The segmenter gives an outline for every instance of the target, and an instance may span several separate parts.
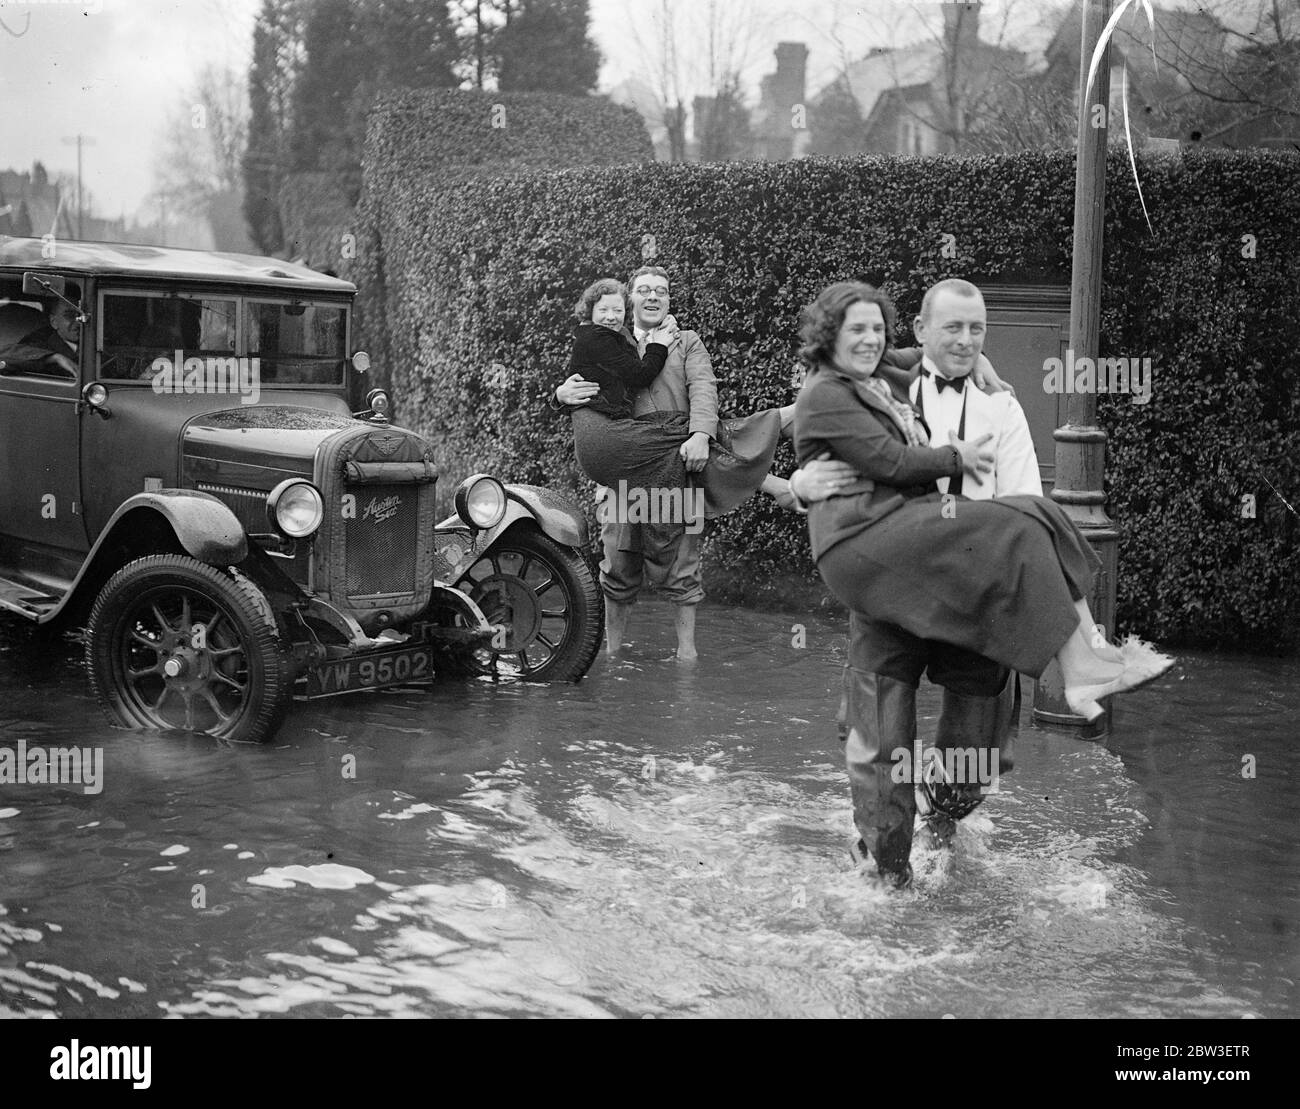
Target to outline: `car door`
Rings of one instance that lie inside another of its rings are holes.
[[[0,370],[0,534],[11,549],[8,558],[22,568],[56,570],[52,564],[61,558],[76,562],[88,548],[79,477],[79,377],[56,368],[10,363]],[[86,343],[79,347],[84,359]]]
[[[82,470],[88,534],[95,539],[124,500],[138,493],[176,487],[180,478],[181,432],[187,420],[202,412],[240,405],[240,397],[221,392],[209,395],[203,382],[194,390],[181,387],[182,368],[190,357],[228,357],[236,354],[238,298],[230,294],[185,288],[144,287],[137,284],[101,282],[97,291],[95,320],[85,372],[105,389],[108,398],[100,413],[86,412],[82,421]],[[156,381],[160,358],[176,370],[176,377]]]

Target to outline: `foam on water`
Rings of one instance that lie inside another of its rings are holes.
[[[316,889],[349,890],[375,881],[374,877],[358,868],[331,863],[308,866],[296,865],[268,868],[260,874],[246,878],[247,884],[269,888],[288,889],[299,883]]]

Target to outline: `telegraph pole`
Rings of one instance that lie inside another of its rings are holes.
[[[78,240],[84,240],[83,166],[83,144],[89,146],[96,145],[95,140],[88,136],[84,136],[79,133],[74,137],[63,137],[62,142],[66,145],[76,145],[77,149],[77,236]]]
[[[1098,358],[1101,298],[1106,158],[1109,112],[1110,47],[1104,50],[1090,94],[1086,86],[1091,59],[1101,33],[1111,14],[1112,0],[1086,0],[1082,5],[1082,35],[1069,342],[1075,358]],[[1093,613],[1108,637],[1114,634],[1118,530],[1105,511],[1104,472],[1106,434],[1096,423],[1096,393],[1067,392],[1066,423],[1054,431],[1056,474],[1052,497],[1080,528],[1102,561],[1089,602]],[[1111,709],[1091,725],[1072,712],[1064,700],[1064,685],[1058,664],[1053,662],[1036,685],[1033,716],[1037,722],[1077,729],[1083,738],[1102,738],[1110,732]]]

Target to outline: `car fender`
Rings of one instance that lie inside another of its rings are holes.
[[[503,484],[507,497],[505,512],[500,522],[493,528],[473,532],[458,515],[452,515],[438,524],[436,528],[472,533],[472,545],[475,558],[479,557],[506,531],[521,520],[532,520],[548,537],[568,547],[583,547],[589,538],[586,518],[572,501],[546,488],[520,484]]]
[[[124,501],[113,514],[92,546],[69,590],[59,605],[41,616],[39,623],[55,620],[81,591],[84,584],[95,580],[102,566],[103,552],[121,537],[139,530],[140,517],[136,513],[146,513],[162,520],[175,536],[184,551],[199,561],[215,566],[231,566],[242,562],[248,554],[248,541],[243,527],[231,509],[211,494],[183,489],[166,489],[136,494]]]

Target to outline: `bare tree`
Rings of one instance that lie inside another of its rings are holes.
[[[754,61],[764,22],[758,18],[751,0],[659,0],[631,17],[631,33],[642,59],[642,74],[649,83],[657,100],[658,122],[665,128],[671,161],[685,160],[687,152],[686,131],[687,105],[700,96],[710,103],[725,102],[727,116],[735,118],[743,75]],[[710,108],[706,119],[696,120],[697,139],[707,130],[712,135],[715,112]]]
[[[896,121],[914,140],[907,153],[995,153],[1072,143],[1071,105],[1058,102],[1055,92],[1043,89],[1031,70],[1025,42],[1046,41],[1062,17],[1062,10],[1010,0],[1000,3],[901,4],[890,0],[877,0],[874,10],[853,4],[846,19],[835,4],[831,19],[819,30],[835,51],[838,73],[809,115],[815,151],[850,153],[849,135],[856,121],[845,96],[854,93],[862,118],[858,151],[868,148],[867,124],[878,129],[886,120]],[[894,150],[900,139],[892,135],[885,149]]]
[[[1169,122],[1184,138],[1233,146],[1300,144],[1300,0],[1208,0],[1198,4],[1194,19],[1201,24],[1202,34],[1187,33],[1187,23],[1157,19],[1154,34],[1155,53],[1188,93],[1169,113]],[[1214,50],[1205,40],[1218,30],[1221,47]]]
[[[218,247],[225,249],[246,249],[249,245],[241,214],[244,179],[244,158],[249,134],[246,78],[235,70],[208,66],[200,72],[188,98],[174,109],[164,132],[151,202],[161,210],[202,218],[210,223]]]
[[[245,78],[236,71],[209,66],[202,70],[186,100],[174,110],[166,126],[162,144],[162,155],[158,166],[156,192],[167,199],[170,208],[192,214],[205,214],[214,196],[221,193],[236,194],[242,191],[242,159],[247,143],[248,116]]]
[[[1022,0],[1009,0],[995,7],[976,3],[943,5],[942,21],[936,19],[931,11],[915,10],[919,22],[925,27],[930,47],[936,57],[931,96],[923,116],[904,101],[902,109],[941,136],[941,151],[955,153],[987,153],[1008,150],[1008,126],[1028,104],[1031,84],[1026,53],[1011,44],[1013,26],[1023,25],[1025,14]],[[1011,149],[1024,149],[1030,136],[1022,133]],[[1017,111],[1006,111],[1014,103]]]

